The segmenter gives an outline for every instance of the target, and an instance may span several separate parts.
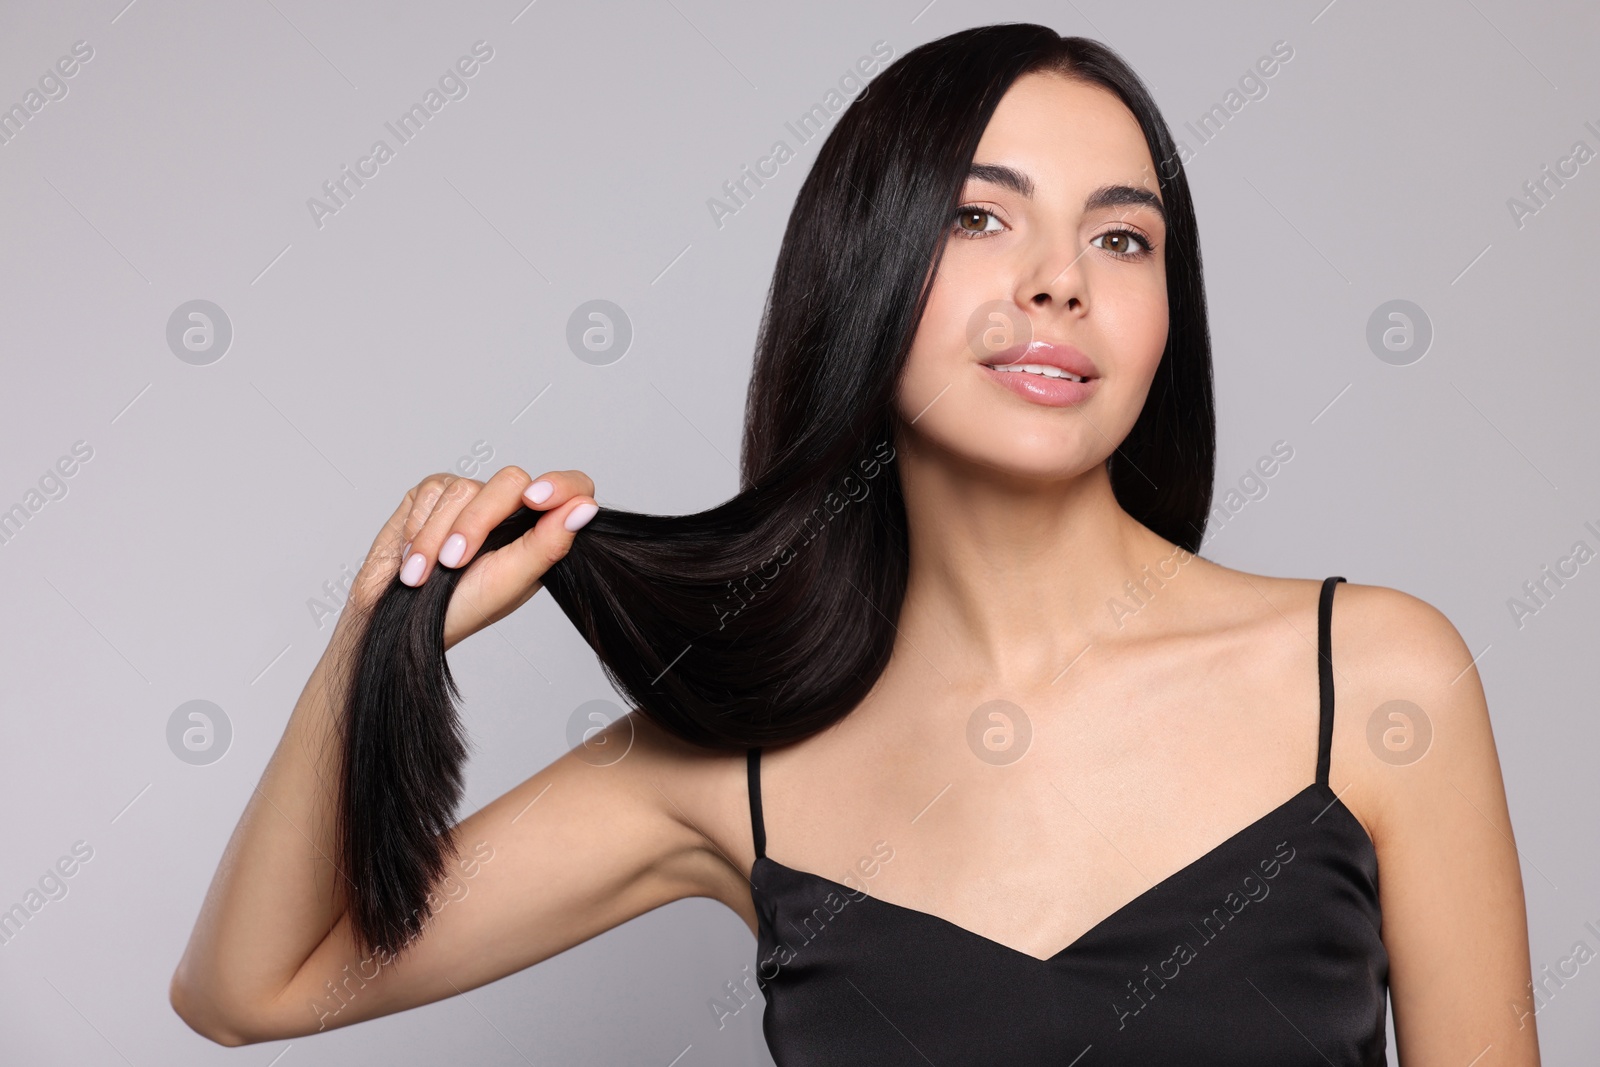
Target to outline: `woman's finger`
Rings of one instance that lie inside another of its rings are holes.
[[[483,488],[483,483],[467,478],[451,478],[437,493],[431,494],[425,520],[412,537],[399,573],[401,582],[410,586],[421,586],[431,572],[438,553],[458,515]],[[420,506],[413,513],[413,517],[422,510]]]
[[[455,517],[439,549],[437,561],[442,567],[457,568],[464,566],[472,560],[492,530],[501,522],[519,510],[524,504],[524,490],[534,482],[521,467],[511,465],[500,469]]]
[[[529,507],[536,510],[549,510],[560,506],[576,495],[593,496],[595,483],[581,470],[549,471],[530,483],[523,494],[523,502]]]

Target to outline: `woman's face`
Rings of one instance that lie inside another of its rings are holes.
[[[1052,479],[1074,476],[1102,462],[1125,437],[1139,415],[1166,343],[1168,312],[1164,256],[1166,236],[1154,167],[1140,128],[1123,103],[1104,89],[1052,74],[1031,74],[1018,79],[1003,97],[982,136],[900,384],[897,403],[913,450],[928,444],[979,465],[1026,477]],[[1083,384],[1018,369],[990,369],[1050,363],[1087,378]]]

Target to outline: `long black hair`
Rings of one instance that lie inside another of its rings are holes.
[[[839,118],[796,196],[767,296],[747,398],[739,494],[704,512],[673,517],[602,508],[541,581],[596,654],[610,681],[647,719],[688,742],[716,751],[785,744],[829,727],[860,703],[888,663],[908,572],[906,517],[895,458],[896,388],[978,141],[1003,94],[1021,74],[1050,70],[1109,90],[1124,103],[1143,129],[1169,220],[1165,254],[1169,315],[1168,342],[1141,415],[1107,462],[1119,506],[1156,534],[1193,552],[1201,543],[1211,497],[1215,446],[1210,353],[1197,232],[1187,184],[1171,134],[1142,83],[1119,56],[1101,43],[1026,23],[966,29],[920,46],[888,65]],[[455,852],[454,825],[466,750],[443,640],[443,619],[461,570],[440,567],[420,588],[393,581],[362,618],[338,727],[344,745],[337,817],[338,859],[348,883],[347,909],[357,946],[394,953],[427,922],[426,896]],[[480,552],[493,551],[525,533],[542,513],[523,508],[492,530]]]

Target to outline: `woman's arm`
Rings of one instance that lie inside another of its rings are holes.
[[[674,899],[709,893],[734,874],[673,803],[709,762],[705,754],[664,734],[636,713],[609,726],[604,743],[626,749],[626,756],[602,766],[588,746],[570,752],[457,826],[458,858],[430,904],[435,917],[397,959],[357,953],[345,913],[345,880],[335,864],[335,817],[342,748],[336,725],[344,667],[360,634],[348,608],[290,717],[282,738],[226,847],[170,989],[172,1006],[194,1030],[220,1043],[235,1045],[312,1033],[437,1000],[511,974]],[[560,557],[573,535],[562,527],[564,515],[593,490],[588,480],[545,476],[563,484],[546,504],[552,512],[528,535],[528,550],[545,557],[535,571]],[[474,521],[453,517],[432,526],[427,551],[434,552],[452,527],[490,529],[530,481],[521,471],[497,474],[487,490],[509,481],[508,498]],[[368,560],[388,555],[390,566],[374,585],[393,579],[402,541],[423,536],[409,519],[417,491],[412,491],[380,535]],[[498,601],[484,600],[490,618],[499,616]]]
[[[228,848],[171,989],[174,1008],[196,1032],[230,1046],[311,1034],[437,1001],[520,971],[672,900],[704,894],[727,872],[697,833],[671,815],[659,787],[687,768],[686,756],[638,715],[608,727],[606,745],[627,746],[630,719],[634,732],[628,755],[613,766],[595,766],[572,751],[459,824],[461,858],[436,894],[435,917],[399,960],[356,952],[343,911],[329,905],[331,864],[313,851],[306,837],[326,829],[313,820],[295,825],[262,796],[285,797],[289,775],[270,768]]]
[[[1471,1063],[1509,1067],[1538,1067],[1538,1053],[1525,903],[1518,856],[1486,702],[1472,654],[1448,618],[1426,602],[1393,589],[1352,585],[1334,612],[1333,659],[1339,681],[1352,683],[1340,691],[1339,714],[1357,716],[1360,725],[1348,733],[1353,802],[1371,814],[1378,857],[1382,934],[1390,959],[1391,996],[1399,1062],[1405,1067],[1458,1067]],[[1380,720],[1376,732],[1367,728],[1374,715]]]

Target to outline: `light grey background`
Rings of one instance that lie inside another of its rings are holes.
[[[1441,608],[1479,657],[1523,862],[1545,1063],[1594,1061],[1600,963],[1549,978],[1600,921],[1595,714],[1600,562],[1590,562],[1520,628],[1507,603],[1581,540],[1598,549],[1594,339],[1600,163],[1585,164],[1519,225],[1507,203],[1581,141],[1600,151],[1600,40],[1593,6],[1482,0],[1411,3],[838,2],[775,7],[690,0],[327,5],[291,0],[219,4],[114,1],[0,6],[0,107],[16,103],[81,39],[94,55],[0,152],[0,285],[5,417],[0,419],[0,510],[21,503],[77,441],[93,454],[0,550],[4,691],[0,908],[10,908],[79,840],[94,854],[0,952],[0,1059],[27,1064],[765,1064],[757,1003],[719,1030],[707,1003],[756,956],[747,927],[714,901],[681,900],[466,997],[307,1038],[227,1051],[192,1034],[167,1006],[167,984],[221,851],[330,632],[314,613],[410,485],[463,459],[590,472],[604,504],[666,514],[697,511],[731,495],[755,327],[789,205],[816,151],[785,130],[880,40],[895,52],[983,21],[1035,21],[1111,43],[1142,73],[1179,138],[1281,40],[1294,54],[1190,161],[1212,310],[1220,429],[1218,498],[1281,440],[1294,456],[1207,544],[1205,555],[1251,571],[1395,586]],[[570,714],[611,692],[593,657],[547,596],[452,653],[474,746],[467,793],[477,808],[564,752]],[[494,58],[335,215],[316,226],[306,201],[357,159],[479,39]],[[635,331],[624,359],[595,367],[567,348],[568,315],[592,298],[619,304]],[[1435,333],[1425,357],[1402,367],[1378,359],[1365,339],[1374,309],[1395,298],[1418,304]],[[185,363],[167,346],[168,317],[196,298],[216,303],[233,326],[230,350],[207,366]],[[222,759],[193,766],[168,748],[168,719],[189,700],[213,701],[233,727]],[[719,228],[706,201],[782,138],[798,155]]]

